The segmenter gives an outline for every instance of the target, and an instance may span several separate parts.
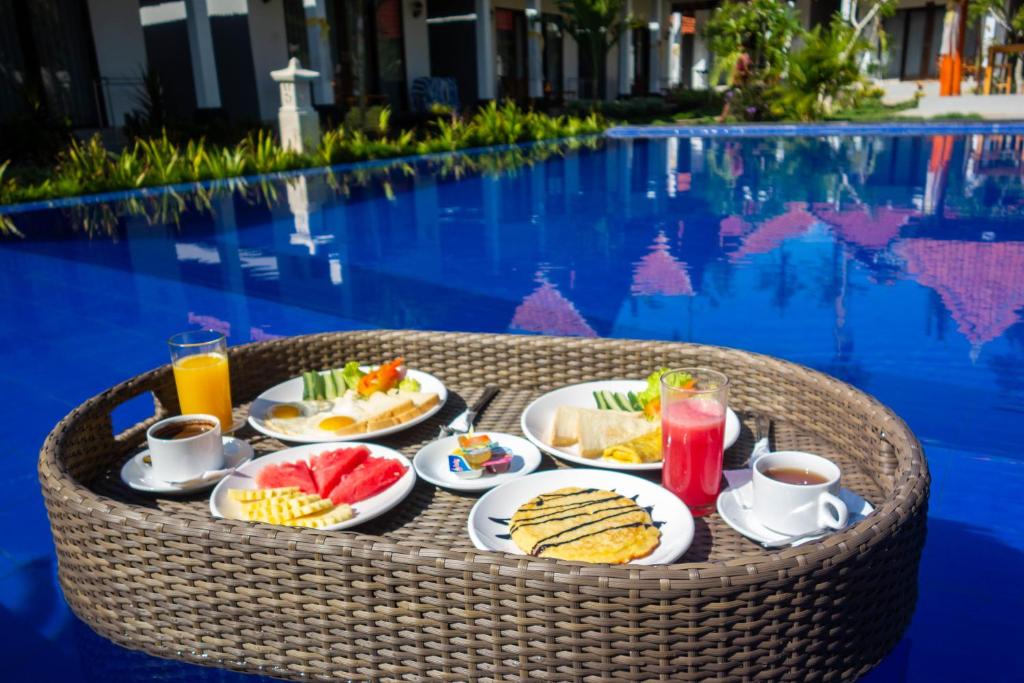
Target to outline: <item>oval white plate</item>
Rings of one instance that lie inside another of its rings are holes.
[[[663,462],[645,463],[624,463],[602,458],[586,458],[579,454],[575,446],[564,448],[551,446],[548,439],[553,423],[555,412],[560,405],[597,408],[593,394],[597,390],[625,393],[631,391],[638,393],[647,388],[647,382],[642,380],[605,380],[566,386],[543,395],[528,405],[521,416],[521,428],[527,439],[547,453],[566,461],[591,467],[629,471],[661,470]],[[731,408],[727,409],[724,439],[724,448],[729,448],[737,441],[740,431],[740,424],[737,416]]]
[[[240,504],[228,497],[228,488],[257,489],[255,477],[265,465],[304,460],[309,461],[312,456],[328,450],[363,445],[370,449],[372,456],[399,460],[407,469],[404,475],[384,491],[352,505],[355,517],[320,530],[327,531],[346,529],[371,520],[385,513],[406,498],[414,487],[416,476],[412,463],[402,454],[390,448],[370,443],[348,442],[336,442],[324,444],[309,444],[283,450],[260,457],[239,467],[236,472],[221,480],[211,494],[210,509],[214,517],[240,519]]]
[[[689,509],[680,499],[665,489],[647,480],[635,476],[607,470],[572,468],[535,473],[509,482],[486,493],[472,508],[468,522],[468,532],[475,548],[524,555],[512,540],[498,537],[508,533],[508,521],[519,507],[535,496],[568,486],[611,490],[627,497],[637,496],[635,501],[642,507],[651,507],[651,517],[656,522],[661,522],[661,543],[650,555],[630,562],[634,564],[652,565],[672,563],[686,552],[692,543],[694,534],[694,521]]]
[[[143,460],[149,453],[147,448],[130,459],[123,465],[120,472],[121,480],[134,490],[151,493],[177,494],[181,495],[193,493],[208,489],[216,484],[220,479],[213,478],[187,485],[175,484],[156,479],[153,475],[151,466]],[[225,468],[237,467],[252,458],[254,450],[246,441],[230,436],[223,436]]]
[[[275,404],[285,402],[298,402],[302,400],[303,382],[301,377],[292,378],[265,391],[254,400],[250,407],[248,421],[257,431],[282,441],[297,443],[323,443],[345,441],[367,440],[401,431],[427,420],[443,407],[449,395],[444,384],[431,374],[420,371],[408,369],[407,376],[420,382],[422,392],[439,394],[439,402],[427,411],[404,423],[375,431],[344,436],[327,433],[321,435],[309,434],[300,436],[282,433],[269,427],[263,419],[269,409]],[[361,366],[364,372],[369,370],[369,366]]]
[[[533,472],[540,464],[541,454],[537,447],[522,437],[496,432],[475,432],[476,435],[485,435],[514,455],[509,471],[498,474],[483,474],[477,479],[461,479],[451,472],[448,465],[448,457],[458,446],[458,436],[445,437],[429,443],[418,451],[413,460],[418,475],[423,479],[440,487],[462,491],[478,491],[490,489]]]

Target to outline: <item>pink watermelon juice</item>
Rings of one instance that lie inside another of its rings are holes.
[[[719,490],[722,472],[725,417],[724,407],[717,401],[695,398],[686,400],[678,400],[662,406],[663,486],[678,496],[690,509],[694,516],[703,516],[713,511]]]

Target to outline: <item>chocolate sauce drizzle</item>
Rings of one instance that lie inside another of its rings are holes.
[[[540,507],[548,500],[556,498],[566,497],[580,495],[597,491],[597,489],[590,488],[570,493],[548,494],[544,494],[537,497],[537,502],[535,507]]]
[[[605,520],[635,511],[635,508],[628,507],[621,512],[585,522],[542,539],[535,545],[530,554],[536,556],[549,548],[568,544],[589,537],[621,529],[652,526],[657,529],[664,525],[665,521],[654,521],[650,524],[643,522],[635,522],[587,533],[560,541],[550,541],[565,534]],[[607,511],[618,509],[622,506],[612,506],[586,512],[557,516],[570,510],[620,499],[630,500],[636,502],[639,494],[629,498],[616,494],[611,497],[548,507],[545,514],[530,518],[511,527],[510,532],[525,526],[592,515]],[[576,496],[597,491],[599,489],[590,488],[570,493],[546,494],[538,496],[533,509],[543,506],[545,502],[558,498]],[[493,522],[500,525],[509,525],[512,518],[488,517]],[[504,540],[511,540],[511,533],[495,534],[496,538]],[[654,506],[641,508],[651,515]]]
[[[530,555],[538,555],[543,549],[571,542],[577,538],[584,538],[588,536],[613,530],[621,527],[613,527],[604,529],[568,540],[551,543],[549,541],[574,531],[617,517],[637,512],[636,508],[630,506],[612,514],[595,519],[591,519],[575,526],[570,527],[544,538],[540,539],[530,551]],[[587,513],[587,518],[593,513]],[[575,515],[578,517],[584,517],[584,515]]]
[[[531,555],[538,556],[540,553],[549,548],[567,544],[580,540],[587,537],[601,534],[607,532],[622,529],[638,527],[645,527],[650,526],[645,522],[634,522],[606,529],[599,530],[561,541],[541,544],[534,547],[531,552]]]

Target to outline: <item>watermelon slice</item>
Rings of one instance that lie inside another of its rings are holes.
[[[327,498],[330,493],[337,485],[343,476],[349,473],[366,460],[370,453],[369,449],[363,446],[348,448],[343,448],[315,455],[311,460],[311,470],[319,495],[323,498]]]
[[[369,456],[364,462],[342,478],[330,494],[331,501],[337,505],[345,503],[353,504],[366,499],[388,488],[404,475],[406,467],[396,460]]]
[[[298,486],[303,493],[312,494],[317,493],[316,484],[309,467],[305,461],[299,461],[294,463],[283,463],[266,465],[257,475],[256,482],[260,488],[275,488],[291,486]]]

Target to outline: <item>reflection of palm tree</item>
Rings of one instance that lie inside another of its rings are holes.
[[[831,287],[835,315],[833,333],[835,346],[833,358],[821,368],[836,377],[851,384],[863,386],[869,376],[863,366],[854,356],[854,340],[846,324],[846,298],[849,287],[848,268],[850,257],[847,249],[843,244],[835,243],[833,251]]]
[[[790,256],[783,246],[778,249],[779,256],[777,272],[773,274],[767,270],[763,271],[760,280],[760,289],[764,290],[771,289],[772,293],[771,303],[781,311],[785,310],[793,296],[802,288],[797,277],[790,269]]]

